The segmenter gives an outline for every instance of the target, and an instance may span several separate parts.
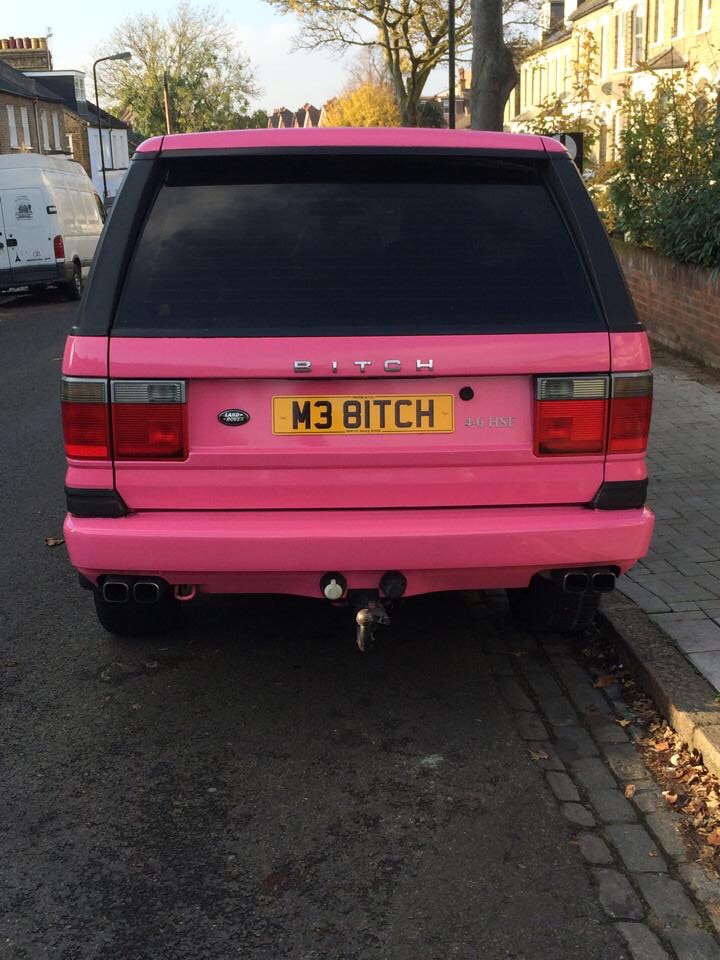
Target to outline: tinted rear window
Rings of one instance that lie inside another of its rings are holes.
[[[165,161],[161,181],[129,267],[115,320],[115,332],[127,335],[231,336],[356,335],[584,331],[604,328],[581,258],[542,175],[543,162],[456,158],[380,156],[188,158]]]

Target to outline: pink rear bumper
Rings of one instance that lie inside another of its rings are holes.
[[[67,516],[64,532],[72,563],[91,581],[106,573],[161,576],[172,584],[195,584],[204,592],[251,593],[288,593],[320,597],[319,579],[326,572],[342,572],[351,588],[375,588],[384,571],[399,570],[408,577],[408,595],[439,590],[525,586],[536,572],[568,566],[617,566],[623,571],[647,553],[655,519],[650,510],[594,511],[581,507],[519,507],[357,511],[139,512],[120,519],[83,519]]]

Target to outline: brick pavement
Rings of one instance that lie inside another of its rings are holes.
[[[655,397],[649,461],[650,489],[649,501],[658,518],[649,555],[620,580],[617,587],[665,630],[696,668],[720,691],[720,380],[692,365],[661,352],[655,352]]]

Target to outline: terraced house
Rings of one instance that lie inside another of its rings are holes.
[[[541,42],[519,66],[519,87],[509,99],[505,114],[506,128],[516,132],[526,130],[546,103],[561,100],[568,114],[588,116],[592,110],[600,124],[594,159],[601,163],[612,158],[622,127],[621,101],[626,87],[633,94],[651,96],[658,77],[664,74],[689,70],[690,78],[702,88],[704,84],[717,82],[720,77],[720,10],[712,11],[712,0],[581,0],[547,0],[544,9],[544,28]]]

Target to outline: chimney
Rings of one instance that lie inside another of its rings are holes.
[[[30,37],[18,38],[11,36],[0,39],[0,59],[14,68],[22,72],[29,71],[52,71],[52,56],[48,48],[47,37]]]

